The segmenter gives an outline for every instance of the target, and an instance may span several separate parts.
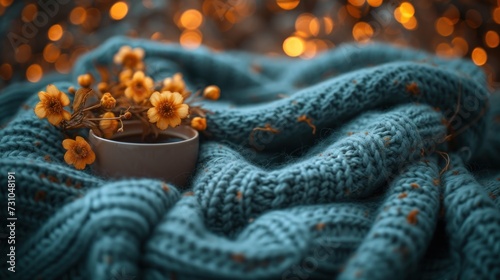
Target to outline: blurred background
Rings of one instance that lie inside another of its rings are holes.
[[[410,1],[388,0],[256,0],[138,0],[118,1],[96,0],[44,0],[38,1],[0,0],[0,58],[0,89],[14,82],[24,81],[35,82],[52,73],[68,73],[76,59],[113,35],[147,38],[166,43],[176,43],[191,49],[204,45],[216,50],[235,49],[271,55],[283,55],[300,59],[310,59],[325,51],[346,42],[369,43],[373,41],[382,41],[426,50],[448,58],[462,57],[471,60],[486,71],[490,87],[498,88],[500,79],[499,65],[500,61],[500,0],[418,0]]]

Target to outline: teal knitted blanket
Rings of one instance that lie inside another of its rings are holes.
[[[500,99],[488,91],[484,74],[470,62],[462,60],[444,60],[423,52],[380,44],[362,46],[344,45],[310,60],[267,57],[237,52],[216,53],[204,48],[185,50],[178,46],[119,37],[111,39],[79,60],[70,75],[48,77],[40,83],[13,85],[0,93],[0,172],[3,182],[0,197],[2,223],[8,223],[7,172],[15,172],[15,273],[8,270],[10,228],[2,226],[0,279],[385,279],[500,279]],[[202,138],[197,169],[187,190],[163,186],[162,182],[146,178],[126,179],[106,179],[94,175],[90,168],[79,171],[63,162],[62,132],[35,116],[36,93],[51,82],[64,91],[75,85],[77,76],[93,70],[95,64],[112,65],[113,56],[122,45],[145,48],[148,73],[156,81],[180,71],[192,91],[212,83],[221,87],[220,101],[203,104],[215,114],[207,116],[209,137]]]

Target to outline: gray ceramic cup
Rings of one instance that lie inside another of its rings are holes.
[[[124,123],[124,131],[120,133],[116,133],[111,139],[107,139],[96,136],[91,130],[89,133],[89,142],[96,155],[96,159],[92,166],[95,173],[105,177],[118,178],[156,178],[172,184],[178,187],[185,187],[188,180],[194,171],[198,155],[199,139],[199,135],[197,131],[188,126],[179,126],[175,128],[168,128],[160,133],[171,137],[180,138],[179,141],[170,143],[134,143],[112,140],[126,137],[140,135],[142,130],[141,122],[132,121]]]

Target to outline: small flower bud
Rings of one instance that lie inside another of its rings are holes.
[[[198,117],[194,117],[191,122],[191,126],[195,129],[199,131],[203,131],[205,130],[207,126],[206,119],[204,118]]]
[[[106,82],[102,82],[98,84],[97,87],[100,92],[106,92],[108,87],[108,84]]]
[[[72,86],[71,85],[68,89],[68,92],[71,94],[75,94],[76,92],[75,88]]]
[[[125,119],[130,119],[132,117],[132,113],[128,111],[124,113],[123,116]]]
[[[135,73],[130,69],[126,69],[122,71],[121,71],[119,75],[119,79],[121,83],[125,83],[132,79],[132,75]]]
[[[109,93],[105,93],[102,97],[100,102],[102,107],[105,109],[110,110],[114,108],[116,104],[116,99]]]
[[[203,93],[203,96],[208,99],[213,100],[218,100],[220,96],[220,89],[218,86],[212,85],[207,87],[206,87]]]
[[[92,76],[89,74],[84,74],[79,76],[78,76],[77,80],[79,85],[83,87],[90,87],[91,83],[92,85],[93,80]]]

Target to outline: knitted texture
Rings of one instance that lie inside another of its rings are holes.
[[[500,151],[500,100],[488,91],[483,73],[471,63],[463,60],[443,60],[422,52],[379,44],[362,46],[344,45],[310,60],[265,57],[236,52],[215,53],[205,48],[188,51],[178,46],[118,37],[111,39],[79,60],[70,75],[50,77],[37,84],[13,85],[0,93],[0,120],[4,125],[0,132],[0,170],[3,177],[10,171],[16,172],[16,274],[9,272],[3,260],[0,278],[33,279],[423,279],[500,279]],[[113,57],[121,45],[144,48],[148,75],[157,81],[181,71],[192,91],[214,83],[222,88],[221,100],[203,105],[215,113],[208,116],[208,136],[202,139],[197,168],[186,191],[149,178],[113,179],[98,177],[88,168],[80,172],[63,162],[62,131],[35,116],[32,109],[37,101],[37,92],[50,82],[64,91],[75,85],[77,75],[95,71],[95,64],[111,66]],[[2,220],[6,222],[7,188],[3,187],[0,194]],[[2,242],[2,256],[7,252],[6,242]]]

